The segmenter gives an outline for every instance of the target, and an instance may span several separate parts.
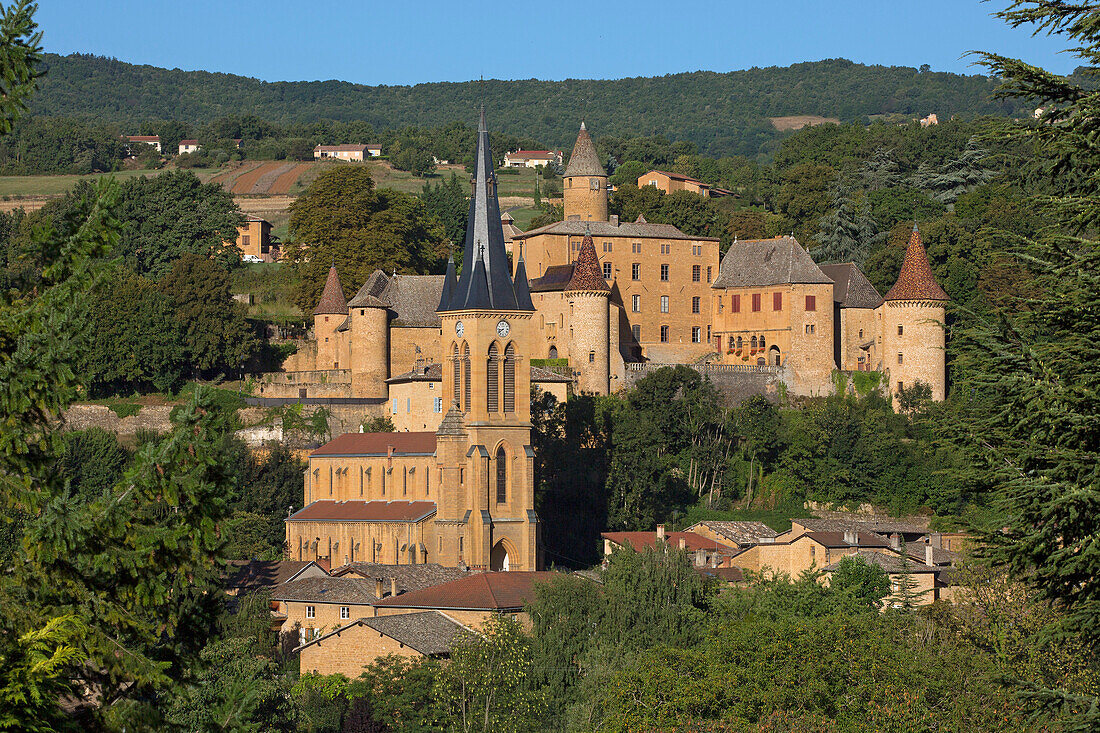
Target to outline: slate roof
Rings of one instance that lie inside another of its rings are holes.
[[[285,522],[308,521],[375,522],[418,522],[436,514],[436,503],[427,501],[336,501],[324,500],[312,502],[286,519]]]
[[[340,577],[318,577],[299,579],[283,584],[271,595],[274,600],[287,601],[368,605],[376,601],[374,581],[360,578]]]
[[[552,265],[547,267],[542,277],[530,280],[530,288],[531,292],[559,291],[564,290],[572,278],[574,265],[571,263],[566,265]]]
[[[465,434],[464,418],[464,414],[459,407],[457,400],[456,400],[446,414],[437,430],[437,436],[460,436]]]
[[[735,583],[744,582],[744,572],[742,568],[738,567],[724,567],[716,568],[704,566],[696,566],[695,570],[702,575],[716,578],[727,583]]]
[[[875,308],[882,303],[882,297],[863,273],[854,263],[845,263],[818,266],[825,275],[834,281],[834,302],[842,308]]]
[[[885,296],[884,300],[921,300],[946,301],[950,299],[936,281],[930,266],[927,254],[916,226],[914,227],[897,281]]]
[[[896,534],[920,535],[928,534],[929,530],[923,526],[910,523],[887,519],[829,519],[813,517],[809,518],[796,518],[791,521],[811,531],[842,532],[852,530],[873,532],[881,535]]]
[[[670,548],[678,549],[680,540],[684,539],[686,551],[694,551],[699,549],[724,551],[733,554],[737,552],[736,548],[704,537],[693,532],[670,532],[665,532],[665,541]],[[640,531],[608,532],[601,533],[601,537],[621,546],[630,546],[634,549],[639,551],[646,547],[655,548],[657,544],[657,534],[654,530],[650,532]]]
[[[441,320],[434,308],[439,301],[444,287],[444,276],[436,275],[396,275],[388,278],[388,284],[379,298],[395,314],[390,326],[399,327],[441,327]]]
[[[611,292],[605,280],[602,273],[599,258],[596,252],[591,233],[586,222],[586,230],[575,262],[570,280],[565,289],[571,291]]]
[[[888,540],[873,532],[856,532],[856,545],[849,544],[845,538],[845,532],[816,532],[808,532],[803,536],[811,538],[827,548],[862,547],[870,547],[889,548],[890,544]]]
[[[933,565],[952,565],[958,562],[961,558],[960,553],[940,548],[932,547],[933,557]],[[907,554],[912,558],[920,562],[925,562],[927,545],[922,543],[907,543],[906,548]]]
[[[504,240],[490,142],[482,107],[479,120],[473,193],[470,200],[462,270],[449,303],[439,309],[449,311],[475,309],[514,310],[534,310],[519,305],[510,271]]]
[[[721,521],[707,520],[699,523],[737,545],[757,544],[760,538],[775,538],[778,533],[766,524],[758,521]]]
[[[583,121],[582,121],[575,145],[564,173],[562,177],[585,176],[607,177],[607,173],[600,161],[592,140]]]
[[[334,577],[352,577],[359,576],[368,580],[383,579],[383,594],[389,594],[392,588],[391,581],[396,580],[399,594],[417,590],[466,577],[469,572],[456,568],[445,567],[436,563],[409,565],[397,565],[362,562],[353,562],[334,569],[331,574]]]
[[[474,610],[519,611],[530,601],[534,600],[534,586],[536,582],[548,580],[558,574],[551,571],[508,571],[504,572],[475,573],[465,578],[372,602],[377,607],[418,608],[448,610]]]
[[[312,561],[281,560],[275,561],[263,561],[254,559],[245,561],[229,561],[230,570],[227,582],[228,587],[243,590],[252,590],[276,587],[290,580],[311,566],[321,567]]]
[[[713,288],[736,287],[759,287],[783,284],[832,284],[832,280],[826,276],[796,239],[790,236],[781,236],[770,239],[734,241],[722,260]]]
[[[901,557],[892,553],[885,553],[868,550],[858,550],[847,557],[858,557],[871,564],[877,565],[888,573],[899,573],[904,571]],[[912,573],[938,573],[937,568],[923,564],[923,562],[910,562],[908,571]],[[834,571],[838,569],[840,560],[825,567],[825,571]]]
[[[348,304],[351,307],[358,307],[360,303],[360,298],[368,295],[376,298],[380,297],[388,284],[389,280],[385,273],[380,270],[375,270],[367,279]]]
[[[590,226],[591,234],[595,237],[624,237],[642,239],[682,240],[699,241],[719,241],[718,238],[691,236],[668,224],[654,224],[646,222],[642,216],[637,222],[623,222],[617,225],[604,221],[594,221],[568,220],[553,223],[515,236],[515,240],[521,240],[541,234],[558,234],[574,236],[584,236],[586,224]]]
[[[435,432],[375,432],[373,433],[345,433],[318,448],[311,453],[311,457],[327,456],[362,455],[387,455],[392,445],[394,455],[433,455],[435,451]]]
[[[343,293],[339,277],[334,264],[328,272],[325,286],[317,306],[313,311],[313,315],[331,314],[348,315],[348,305]]]
[[[313,639],[294,650],[298,652],[307,647],[335,637],[354,626],[364,626],[387,636],[427,656],[440,656],[449,654],[452,641],[465,627],[441,613],[434,611],[428,611],[358,619],[323,636]]]

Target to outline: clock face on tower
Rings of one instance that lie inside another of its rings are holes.
[[[455,326],[455,331],[457,336],[461,337],[464,333],[464,325],[462,321],[456,321]]]
[[[501,320],[497,325],[496,329],[499,336],[503,338],[507,336],[510,331],[510,327],[507,321]]]

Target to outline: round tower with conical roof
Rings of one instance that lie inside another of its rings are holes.
[[[572,277],[563,292],[570,306],[571,340],[570,354],[574,369],[578,374],[578,388],[583,392],[605,395],[609,393],[610,348],[609,343],[609,307],[610,289],[602,274],[599,259],[587,224],[581,246],[573,267]]]
[[[347,303],[334,262],[329,271],[325,286],[317,306],[313,312],[314,322],[314,331],[317,347],[316,369],[323,370],[348,367],[340,364],[337,333],[337,328],[347,319],[348,313]]]
[[[388,399],[388,386],[386,380],[389,376],[389,311],[384,302],[367,291],[365,286],[348,302],[350,338],[354,346],[350,351],[350,361],[352,397]]]
[[[890,391],[896,403],[900,390],[912,388],[919,382],[929,385],[933,400],[943,401],[946,389],[945,339],[945,306],[950,299],[934,278],[918,229],[914,227],[897,281],[884,298],[882,306],[882,322],[883,366],[889,375]]]
[[[563,192],[564,218],[588,221],[608,221],[607,174],[599,159],[593,142],[582,121],[573,151],[563,175]]]

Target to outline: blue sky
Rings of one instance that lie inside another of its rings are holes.
[[[707,3],[663,0],[526,2],[522,0],[410,1],[347,0],[343,2],[272,0],[163,2],[151,0],[41,0],[38,18],[47,50],[58,53],[89,52],[153,66],[226,72],[270,80],[338,79],[368,84],[407,84],[487,78],[513,79],[614,78],[657,75],[697,70],[725,71],[841,57],[864,63],[915,66],[927,63],[934,70],[979,73],[965,53],[972,49],[998,51],[1066,74],[1077,65],[1073,56],[1059,52],[1067,42],[1009,28],[990,14],[1004,7],[1008,1],[948,0],[713,0]]]

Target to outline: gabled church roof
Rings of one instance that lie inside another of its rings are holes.
[[[905,254],[901,270],[897,281],[887,294],[883,300],[919,300],[948,301],[949,297],[936,281],[918,230],[915,225]]]
[[[606,177],[607,173],[600,161],[593,142],[586,129],[585,123],[582,121],[575,145],[564,173],[564,177],[583,176]]]
[[[590,230],[586,227],[586,231],[579,250],[568,285],[564,288],[568,291],[582,291],[611,292],[603,275]]]
[[[504,241],[490,143],[483,108],[480,115],[475,163],[476,167],[474,187],[470,202],[461,276],[458,280],[449,303],[445,305],[440,301],[439,311],[450,311],[474,309],[509,310],[534,310],[519,305],[509,267]]]
[[[317,306],[313,311],[313,315],[332,314],[346,315],[348,311],[348,306],[344,296],[338,274],[334,264],[330,268],[322,295]]]

